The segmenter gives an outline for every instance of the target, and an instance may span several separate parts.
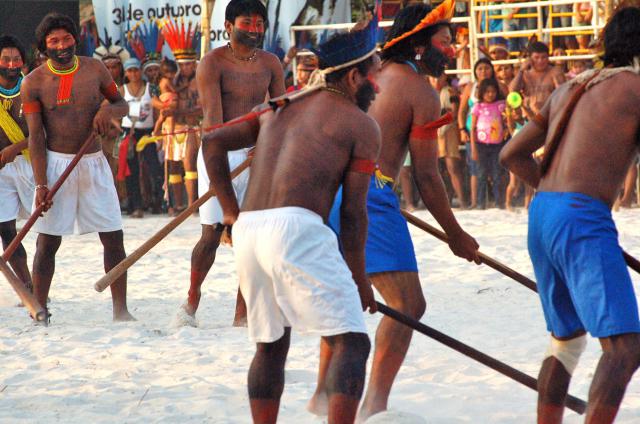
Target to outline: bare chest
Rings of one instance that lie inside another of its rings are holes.
[[[42,105],[44,114],[64,115],[63,114],[89,115],[93,116],[100,105],[103,99],[100,89],[99,80],[88,71],[79,71],[74,75],[72,79],[64,78],[51,74],[45,75],[41,78],[41,83],[39,87],[39,99]]]
[[[261,103],[265,97],[265,95],[268,91],[271,80],[271,72],[267,69],[263,69],[254,71],[242,72],[231,69],[226,69],[221,73],[220,84],[221,93],[223,100],[227,100],[242,96],[257,99],[256,104]]]

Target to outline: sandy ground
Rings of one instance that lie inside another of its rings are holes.
[[[190,253],[199,236],[199,221],[193,217],[142,259],[129,273],[129,307],[139,321],[131,323],[112,323],[110,293],[96,293],[92,286],[102,273],[102,250],[96,235],[66,237],[61,248],[51,292],[52,326],[45,328],[32,325],[24,309],[15,307],[16,299],[6,282],[0,282],[0,423],[249,423],[250,419],[245,377],[255,347],[247,341],[246,330],[231,327],[237,284],[232,251],[221,247],[217,260],[205,283],[198,318],[200,327],[175,327],[172,322],[187,293]],[[423,322],[535,377],[549,340],[536,294],[485,266],[476,267],[451,255],[445,244],[412,227],[423,287],[429,307]],[[391,396],[390,409],[421,415],[430,423],[535,423],[536,393],[422,335],[416,334]],[[457,213],[462,225],[479,240],[483,252],[534,278],[526,249],[526,213],[511,213],[495,210]],[[318,339],[294,334],[286,370],[286,385],[280,412],[280,423],[320,423],[324,421],[307,413],[304,406],[314,390],[317,365]],[[585,400],[599,354],[598,342],[592,338],[571,383],[571,393]],[[125,220],[125,243],[129,253],[165,224],[168,218],[146,218],[142,220]],[[640,255],[640,232],[637,228],[637,210],[625,210],[615,214],[622,244],[629,253]],[[640,379],[638,375],[630,384],[618,418],[618,423],[640,423]],[[25,243],[31,261],[36,239],[31,233]],[[371,336],[381,315],[366,316]],[[582,422],[578,415],[567,410],[566,423]],[[433,223],[433,219],[423,210],[416,215]],[[639,275],[632,275],[638,291]]]

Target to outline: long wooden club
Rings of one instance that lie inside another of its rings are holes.
[[[481,262],[509,277],[533,291],[537,293],[537,286],[535,282],[507,266],[499,262],[483,253],[478,252]],[[448,244],[448,238],[446,234],[405,210],[400,211],[408,222]]]
[[[8,264],[4,259],[0,258],[0,272],[2,272],[22,302],[36,321],[39,321],[47,325],[47,314],[44,308],[39,303],[32,293],[29,292],[22,282],[11,269]]]
[[[94,284],[95,290],[99,292],[103,291],[113,283],[142,257],[161,241],[178,226],[187,219],[194,212],[208,200],[215,195],[215,189],[212,188],[166,225],[117,265],[113,268]],[[251,158],[248,158],[231,171],[231,179],[235,178],[250,166]]]
[[[96,132],[92,132],[90,136],[86,140],[75,155],[70,163],[50,189],[47,195],[46,200],[50,202],[83,156],[91,146],[96,136]],[[42,213],[45,205],[37,205],[29,218],[22,228],[3,253],[2,258],[7,263],[17,249],[20,244]]]
[[[517,382],[537,391],[537,379],[530,376],[492,357],[469,346],[416,320],[401,313],[379,302],[376,302],[378,311],[387,316],[425,335],[470,358],[475,360],[492,369],[512,379]],[[579,414],[584,414],[587,406],[586,402],[571,395],[567,395],[565,406]]]

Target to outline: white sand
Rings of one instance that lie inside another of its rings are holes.
[[[112,323],[110,293],[96,293],[92,286],[102,273],[102,250],[96,235],[66,237],[61,248],[51,292],[52,325],[48,328],[32,326],[23,308],[13,307],[17,300],[1,276],[0,280],[0,423],[250,423],[245,376],[255,348],[247,340],[245,330],[231,327],[237,284],[232,254],[228,248],[220,248],[216,262],[205,283],[198,318],[200,328],[170,326],[179,307],[187,296],[190,252],[199,236],[198,220],[190,219],[132,268],[129,277],[129,309],[140,320],[134,323]],[[477,267],[453,256],[444,244],[417,229],[412,228],[428,310],[423,322],[535,377],[548,339],[537,295],[486,266]],[[529,389],[417,333],[392,393],[389,408],[422,416],[430,423],[534,423],[536,394]],[[491,210],[458,213],[461,224],[477,238],[485,253],[534,278],[526,249],[526,214]],[[283,423],[320,423],[324,421],[308,414],[304,407],[315,387],[318,339],[294,334],[287,367],[286,384],[279,416]],[[599,354],[599,344],[592,338],[572,381],[571,393],[585,399]],[[125,221],[125,243],[130,253],[168,221],[166,217]],[[638,211],[625,211],[615,214],[622,244],[630,253],[640,255],[640,233],[637,228]],[[628,388],[618,419],[618,423],[640,423],[640,379],[638,375]],[[25,242],[30,263],[35,245],[32,233]],[[366,317],[371,336],[381,315]],[[565,415],[567,424],[582,422],[578,415],[568,410]],[[432,222],[424,210],[417,215]],[[638,290],[639,275],[632,274]]]

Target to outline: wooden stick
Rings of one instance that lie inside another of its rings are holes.
[[[483,253],[478,252],[481,262],[509,277],[533,291],[537,293],[537,286],[535,282],[523,275],[490,257]],[[405,210],[401,210],[401,212],[408,222],[448,244],[448,236],[443,232],[434,227]]]
[[[46,197],[46,201],[51,201],[56,193],[68,177],[83,156],[92,144],[96,136],[96,132],[92,132],[91,134],[80,148],[67,167],[50,189]],[[2,255],[2,259],[7,263],[17,249],[20,244],[42,213],[44,208],[44,205],[38,205],[33,212],[21,230],[12,241]]]
[[[500,361],[477,350],[455,339],[393,309],[379,302],[376,302],[379,312],[431,338],[496,371],[536,391],[538,383],[536,379]],[[570,409],[582,415],[586,410],[587,405],[585,401],[570,395],[567,395],[565,406]]]
[[[94,285],[95,290],[99,292],[103,291],[112,284],[143,256],[162,240],[201,206],[212,197],[215,196],[215,189],[212,188],[161,229],[132,253],[124,259],[101,278]],[[249,167],[252,159],[248,158],[231,172],[231,180],[236,177]]]
[[[623,255],[626,263],[630,268],[638,273],[640,273],[640,261],[625,251],[623,249]]]
[[[47,313],[43,307],[39,303],[32,293],[30,293],[19,278],[15,274],[4,259],[0,258],[0,270],[5,276],[12,287],[35,321],[40,321],[47,325]]]

